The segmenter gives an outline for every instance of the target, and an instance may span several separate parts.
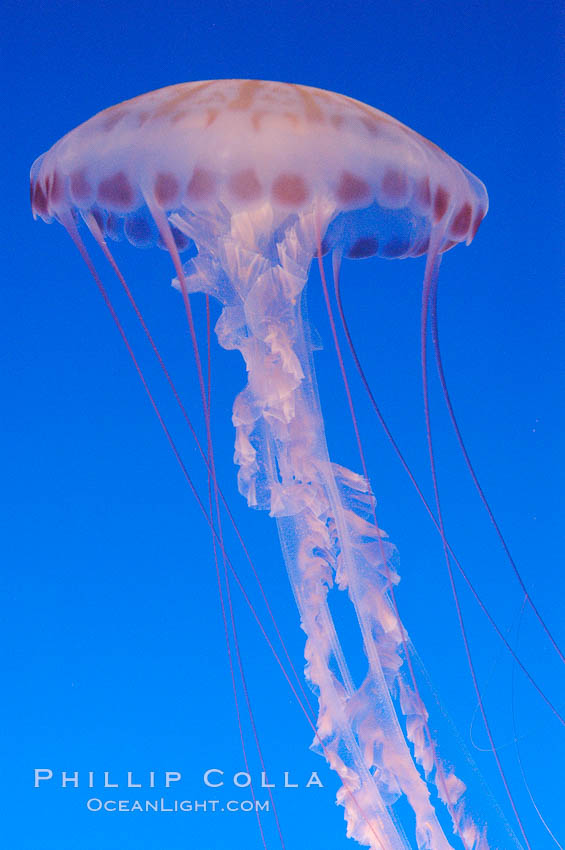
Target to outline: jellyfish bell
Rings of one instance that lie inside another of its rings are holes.
[[[313,744],[341,779],[338,801],[344,807],[348,835],[373,850],[407,850],[415,840],[417,848],[483,850],[493,847],[487,823],[467,805],[464,781],[441,760],[441,742],[434,741],[411,664],[408,638],[396,606],[394,550],[377,524],[374,498],[365,468],[362,475],[330,461],[314,373],[310,333],[303,314],[303,297],[312,261],[325,253],[333,252],[336,270],[341,257],[356,259],[376,256],[389,259],[426,256],[424,301],[432,294],[441,254],[460,243],[471,243],[489,206],[484,184],[436,146],[385,113],[347,97],[311,87],[252,80],[229,80],[180,84],[146,94],[103,111],[66,135],[34,163],[30,177],[33,214],[47,221],[58,220],[66,227],[98,280],[80,233],[83,221],[123,281],[106,240],[124,238],[137,247],[159,244],[170,252],[197,354],[189,294],[202,291],[219,299],[223,309],[215,329],[221,346],[242,352],[249,380],[233,404],[238,487],[250,506],[267,509],[276,520],[284,558],[306,636],[306,677],[318,700]],[[366,671],[361,685],[355,682],[342,649],[327,597],[333,592],[347,593],[356,612],[366,657]],[[413,813],[412,835],[408,838],[394,807],[402,797]],[[209,426],[207,466],[217,489]],[[215,540],[222,544],[211,506],[209,516]],[[204,409],[206,396],[201,366],[197,362]],[[184,263],[180,254],[191,245],[193,256]]]
[[[67,211],[97,214],[104,223],[110,214],[124,220],[127,237],[135,244],[143,228],[134,222],[150,219],[146,203],[150,200],[166,211],[187,210],[198,216],[215,216],[220,205],[232,214],[268,206],[273,212],[275,227],[290,214],[301,214],[314,206],[324,208],[333,224],[325,238],[327,249],[339,244],[345,255],[355,258],[375,254],[386,257],[414,256],[425,252],[432,231],[442,226],[442,249],[462,241],[470,242],[487,210],[487,194],[480,181],[427,140],[384,113],[344,96],[303,86],[267,82],[231,80],[181,84],[143,95],[105,110],[70,132],[33,164],[31,193],[33,213],[49,221]]]

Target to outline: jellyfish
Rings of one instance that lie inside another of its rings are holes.
[[[85,245],[82,232],[89,231],[129,293],[125,279],[110,250],[109,240],[125,239],[135,246],[159,245],[170,253],[193,344],[204,413],[207,393],[190,304],[191,293],[204,293],[217,299],[222,309],[215,329],[220,346],[242,353],[248,382],[232,405],[238,488],[250,507],[266,510],[276,522],[284,559],[305,635],[305,677],[317,700],[312,743],[340,779],[337,801],[343,807],[348,837],[373,850],[494,849],[487,823],[468,805],[464,780],[441,759],[441,742],[435,742],[413,669],[410,640],[399,613],[394,590],[399,580],[396,551],[376,521],[376,503],[359,441],[361,470],[355,472],[330,459],[314,369],[314,342],[305,309],[305,291],[311,265],[317,260],[327,297],[323,257],[331,253],[339,312],[339,271],[343,259],[425,257],[422,344],[426,347],[428,320],[434,325],[436,284],[442,255],[456,246],[471,243],[488,208],[487,192],[480,180],[429,141],[385,113],[346,96],[306,86],[253,80],[221,80],[179,84],[148,93],[104,110],[66,135],[32,165],[31,199],[34,216],[64,225],[88,264],[129,347]],[[328,601],[331,593],[347,595],[355,611],[365,655],[366,672],[360,684],[351,674]],[[214,546],[225,554],[220,518],[223,498],[218,486],[207,415],[204,457],[212,481],[209,505],[195,492],[198,504],[209,520]],[[394,807],[401,798],[413,811],[412,835],[408,835]],[[435,517],[449,562],[450,551],[438,512]],[[182,463],[166,424],[160,420],[178,460]],[[521,846],[507,831],[508,846]]]

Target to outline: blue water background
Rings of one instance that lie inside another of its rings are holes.
[[[368,3],[70,2],[6,2],[3,9],[2,404],[0,551],[2,563],[2,844],[9,850],[224,850],[262,847],[253,814],[94,814],[87,811],[86,771],[110,771],[112,780],[180,770],[184,776],[173,796],[197,800],[209,798],[201,779],[204,769],[243,770],[209,536],[93,282],[62,226],[33,223],[27,199],[29,165],[63,134],[99,110],[145,91],[181,81],[229,77],[262,78],[304,83],[348,94],[390,113],[444,148],[485,181],[492,206],[474,244],[449,253],[441,270],[440,317],[446,372],[457,414],[484,487],[537,604],[563,644],[563,447],[563,20],[557,3],[381,2]],[[514,828],[514,822],[479,719],[437,535],[384,437],[353,374],[352,382],[381,522],[399,549],[402,580],[398,594],[404,620],[444,708]],[[419,368],[419,314],[423,260],[346,262],[343,272],[344,301],[361,359],[395,436],[431,497]],[[325,789],[277,789],[276,799],[287,850],[336,850],[347,847],[342,810],[333,804],[337,784],[321,758],[308,750],[312,734],[240,597],[234,596],[255,717],[273,780],[280,784],[285,770],[300,784],[317,769]],[[465,590],[462,601],[486,705],[533,848],[555,847],[535,816],[516,763],[511,712],[514,703],[523,765],[538,806],[563,843],[564,736],[558,724],[513,667]],[[432,392],[440,485],[450,539],[499,624],[515,643],[522,597],[468,479],[434,382]],[[248,510],[235,489],[231,401],[246,379],[239,355],[214,347],[214,433],[221,480],[258,568],[295,664],[301,670],[304,639],[278,547],[273,520]],[[163,251],[138,252],[126,244],[116,250],[186,400],[197,409],[197,385],[179,295],[170,289],[171,263]],[[317,271],[313,270],[309,296],[310,314],[326,346],[315,357],[332,458],[358,470],[359,466],[324,312]],[[205,493],[205,473],[119,291],[105,275],[199,489]],[[563,673],[530,614],[521,618],[519,648],[551,699],[564,706]],[[361,669],[353,619],[343,627],[354,666]],[[60,788],[62,770],[81,772],[81,788]],[[52,768],[54,781],[34,790],[33,769]],[[474,772],[456,743],[454,765],[465,779]],[[440,736],[450,725],[434,703],[431,722]],[[272,818],[265,819],[269,848],[278,846]],[[231,545],[247,587],[253,584],[236,547]],[[226,787],[221,800],[249,796]],[[196,300],[197,323],[203,329],[203,301]]]

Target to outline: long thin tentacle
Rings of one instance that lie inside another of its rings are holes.
[[[141,311],[121,271],[106,242],[94,217],[90,215],[85,218],[86,223],[121,284],[158,362],[160,368],[170,388],[174,399],[187,425],[201,457],[211,476],[211,463],[199,439],[191,419],[169,372]],[[224,493],[218,481],[218,494],[251,570],[281,646],[303,700],[305,706],[309,709],[311,717],[314,717],[314,711],[302,681],[293,663],[266,594],[257,569]]]
[[[428,256],[422,296],[421,329],[421,360],[424,409],[429,458],[437,516],[448,574],[468,665],[483,722],[504,788],[521,833],[528,850],[532,850],[510,788],[497,750],[479,685],[459,596],[456,585],[444,528],[443,515],[441,506],[433,445],[429,400],[427,354],[428,322],[430,303],[437,280],[441,256]]]
[[[388,440],[412,484],[431,520],[439,533],[439,524],[436,517],[390,429],[376,400],[358,355],[351,333],[342,301],[339,269],[340,257],[338,253],[334,252],[333,260],[335,293],[337,307],[343,329],[355,366],[373,409]],[[514,659],[535,690],[561,724],[565,727],[565,718],[548,697],[529,671],[511,645],[489,611],[450,544],[446,541],[449,553],[452,559],[480,608],[506,649]]]
[[[437,285],[432,290],[430,296],[430,327],[437,370],[444,399],[457,440],[466,465],[476,490],[508,560],[523,592],[527,603],[535,615],[561,661],[565,663],[565,656],[526,587],[523,577],[510,551],[509,547],[478,478],[462,435],[453,407],[445,376],[440,346],[439,335],[437,303]]]

